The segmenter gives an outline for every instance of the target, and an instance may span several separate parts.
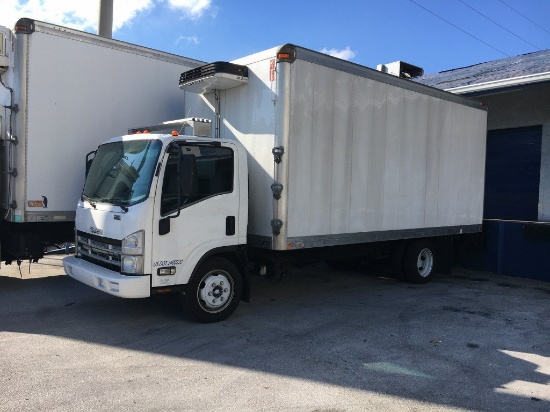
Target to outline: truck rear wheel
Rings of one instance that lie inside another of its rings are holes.
[[[423,284],[429,282],[433,276],[434,262],[435,264],[433,244],[426,240],[412,240],[407,247],[403,259],[403,269],[406,280],[413,283]]]
[[[243,287],[242,278],[240,272],[230,261],[219,257],[215,257],[208,260],[202,264],[191,278],[182,297],[182,304],[185,310],[196,320],[203,323],[209,323],[221,321],[227,318],[236,310],[241,298]]]

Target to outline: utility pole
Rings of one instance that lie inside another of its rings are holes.
[[[98,35],[104,37],[108,38],[112,38],[113,14],[113,0],[99,0],[100,4],[99,8],[98,31]]]

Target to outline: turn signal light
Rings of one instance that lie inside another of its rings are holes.
[[[167,267],[159,268],[157,272],[158,275],[160,276],[175,275],[176,273],[176,267],[172,266],[171,267]]]

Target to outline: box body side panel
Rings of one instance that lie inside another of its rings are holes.
[[[486,111],[312,63],[298,60],[292,63],[290,111],[288,193],[287,238],[295,238],[371,232],[378,232],[482,224],[486,128]]]
[[[155,123],[183,117],[185,113],[185,93],[177,88],[179,74],[192,67],[158,59],[139,53],[139,47],[134,52],[128,44],[123,51],[98,42],[73,40],[68,34],[61,36],[38,32],[28,35],[28,53],[26,69],[26,88],[24,112],[20,112],[17,116],[26,116],[26,128],[20,132],[21,145],[17,147],[18,154],[18,170],[25,171],[17,179],[25,182],[17,196],[18,204],[25,210],[26,221],[62,219],[73,214],[84,183],[85,161],[86,154],[96,149],[99,144],[113,136],[126,134],[129,127]]]

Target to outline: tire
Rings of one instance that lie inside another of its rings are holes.
[[[434,249],[432,243],[426,240],[413,240],[407,247],[403,259],[403,269],[406,280],[412,283],[423,284],[427,283],[433,278],[435,259]]]
[[[241,274],[234,264],[227,260],[219,257],[215,257],[204,262],[192,276],[182,296],[182,305],[188,314],[196,320],[202,323],[209,323],[218,322],[227,319],[236,309],[241,299],[243,288],[243,283]]]
[[[326,263],[331,269],[345,271],[352,271],[358,269],[358,268],[362,262],[362,258],[344,258],[342,259],[334,259],[326,260]]]

